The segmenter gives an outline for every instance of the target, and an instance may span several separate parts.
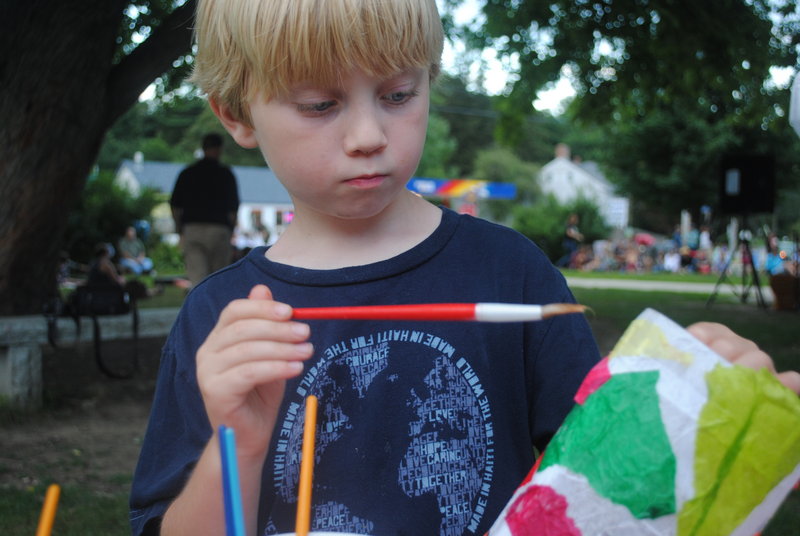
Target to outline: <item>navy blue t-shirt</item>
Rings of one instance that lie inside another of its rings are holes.
[[[259,534],[275,534],[294,530],[305,396],[314,393],[319,399],[311,529],[377,535],[484,535],[534,462],[534,446],[542,450],[570,409],[579,384],[600,355],[584,316],[567,315],[540,322],[499,324],[463,322],[382,321],[310,321],[315,354],[299,377],[289,381],[263,475]],[[383,262],[334,270],[308,270],[271,262],[260,247],[237,263],[207,278],[190,293],[165,345],[151,418],[134,480],[131,499],[133,534],[141,534],[150,519],[156,521],[180,492],[211,434],[195,375],[195,354],[229,301],[247,296],[254,284],[268,284],[275,298],[296,307],[449,302],[499,302],[537,304],[575,301],[562,276],[536,246],[514,230],[444,209],[442,223],[431,236],[410,250]]]

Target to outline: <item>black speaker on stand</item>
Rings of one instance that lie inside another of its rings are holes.
[[[770,213],[774,212],[775,188],[775,160],[773,155],[753,155],[738,154],[723,156],[719,169],[719,189],[720,211],[725,214],[736,216],[749,215],[759,213]]]
[[[713,291],[707,301],[707,307],[711,306],[722,284],[727,282],[743,304],[747,301],[750,291],[753,290],[759,307],[766,308],[766,303],[762,293],[758,271],[754,264],[752,250],[750,245],[752,234],[748,227],[748,216],[757,213],[770,213],[774,211],[775,188],[775,161],[773,155],[733,154],[723,156],[719,169],[719,187],[720,211],[724,214],[739,217],[742,225],[738,238],[740,243],[731,251]],[[729,269],[738,252],[741,256],[742,274],[740,287],[733,283],[728,276]]]

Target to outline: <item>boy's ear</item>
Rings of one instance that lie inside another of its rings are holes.
[[[258,145],[254,133],[254,129],[246,123],[241,120],[236,118],[229,107],[216,101],[214,98],[209,97],[208,102],[213,112],[218,118],[224,127],[236,142],[236,143],[245,148],[256,148]]]

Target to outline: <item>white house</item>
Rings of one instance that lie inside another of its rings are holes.
[[[230,166],[238,182],[240,202],[237,218],[237,230],[242,233],[250,233],[265,227],[273,239],[279,236],[284,227],[290,222],[293,214],[293,205],[289,194],[268,167],[243,166]],[[187,164],[179,163],[145,161],[139,152],[132,160],[123,160],[116,174],[115,181],[136,195],[142,187],[151,187],[170,197],[178,175]],[[175,232],[169,205],[165,203],[156,209],[154,216],[154,228],[165,236]]]
[[[540,173],[540,185],[544,193],[553,195],[561,203],[567,203],[581,196],[594,201],[608,224],[617,228],[627,227],[629,219],[629,199],[615,195],[614,188],[604,176],[595,162],[579,162],[570,158],[570,148],[564,144],[556,145],[555,158],[544,166]]]

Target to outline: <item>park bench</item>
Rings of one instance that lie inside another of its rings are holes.
[[[127,287],[79,285],[63,300],[60,295],[51,301],[45,312],[48,327],[47,336],[49,344],[54,347],[58,347],[59,339],[58,317],[70,317],[75,323],[76,339],[80,339],[81,318],[86,317],[92,320],[93,347],[96,365],[101,372],[112,379],[127,379],[133,377],[138,370],[139,316],[138,301],[146,297],[146,291],[140,283],[133,281]],[[116,368],[104,359],[102,348],[102,330],[99,318],[106,316],[121,316],[130,314],[131,324],[132,349],[130,365],[124,369]]]
[[[20,408],[36,409],[42,405],[43,374],[43,347],[50,344],[49,337],[51,333],[48,319],[42,315],[33,315],[0,317],[0,404]],[[137,308],[139,338],[166,337],[178,313],[178,307],[160,308]],[[132,340],[132,319],[126,314],[98,316],[96,320],[103,343],[115,340]],[[61,315],[54,318],[59,347],[84,343],[94,344],[94,331],[84,330],[77,332],[73,317]]]

